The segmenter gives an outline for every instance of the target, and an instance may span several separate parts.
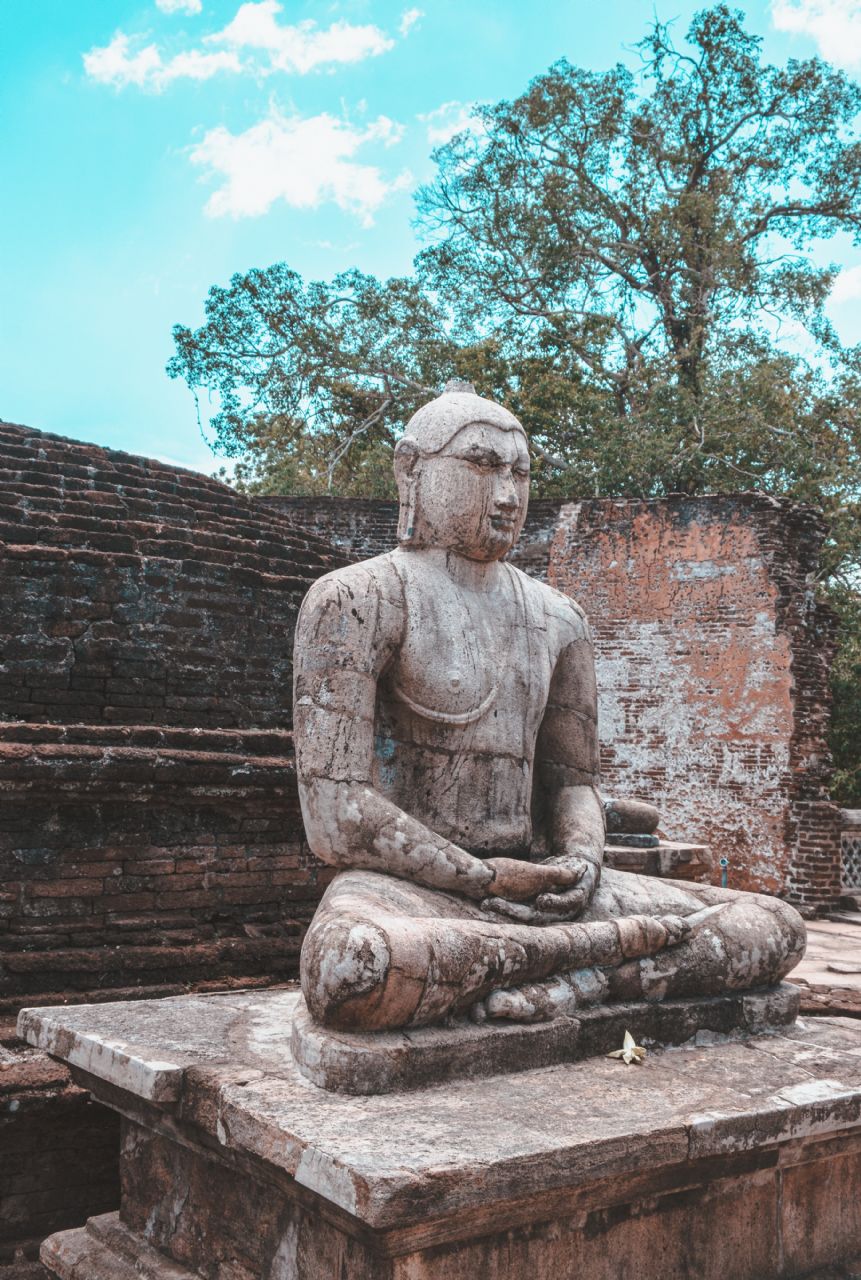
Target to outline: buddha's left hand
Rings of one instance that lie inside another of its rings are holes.
[[[486,899],[482,904],[484,908],[522,923],[537,924],[552,924],[576,920],[590,902],[600,877],[600,868],[590,861],[580,860],[566,860],[565,864],[582,871],[576,887],[561,892],[540,894],[530,903],[516,903],[497,898]],[[546,860],[556,863],[558,859]]]

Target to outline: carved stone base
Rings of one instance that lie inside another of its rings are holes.
[[[366,1034],[332,1031],[313,1022],[300,996],[292,1026],[291,1049],[298,1069],[318,1087],[350,1094],[368,1095],[415,1089],[455,1079],[511,1073],[606,1054],[621,1047],[626,1030],[645,1046],[681,1045],[702,1033],[759,1033],[795,1023],[800,999],[798,987],[784,983],[766,991],[696,999],[675,999],[653,1004],[617,1003],[584,1010],[573,1017],[561,1017],[548,1022],[528,1024],[489,1022],[479,1026],[464,1021],[448,1027],[423,1028],[399,1032]]]
[[[58,1233],[43,1245],[43,1262],[58,1280],[435,1280],[522,1280],[525,1276],[609,1280],[636,1273],[639,1280],[777,1280],[840,1264],[857,1255],[861,1220],[861,1025],[846,1019],[820,1019],[766,1034],[650,1052],[640,1067],[601,1057],[479,1079],[461,1079],[410,1093],[357,1097],[320,1090],[299,1073],[288,1050],[296,996],[275,992],[27,1011],[20,1024],[27,1037],[75,1064],[75,1077],[123,1116],[121,1215],[95,1219],[83,1230]]]

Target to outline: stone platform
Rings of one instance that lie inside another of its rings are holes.
[[[23,1012],[20,1027],[27,1039],[71,1063],[75,1077],[123,1117],[121,1211],[47,1240],[42,1260],[60,1280],[515,1280],[553,1275],[558,1280],[760,1280],[796,1276],[855,1257],[861,1235],[861,1026],[846,1019],[821,1019],[738,1040],[702,1031],[696,1043],[650,1053],[640,1068],[603,1057],[436,1085],[413,1092],[359,1097],[319,1090],[297,1070],[290,1051],[290,1025],[299,997],[273,991]]]

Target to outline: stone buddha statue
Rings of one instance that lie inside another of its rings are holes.
[[[400,506],[397,550],[326,575],[312,586],[301,608],[295,643],[295,736],[301,804],[310,848],[337,869],[306,936],[301,958],[302,990],[313,1019],[329,1028],[370,1031],[427,1025],[466,1015],[476,1019],[543,1020],[601,1002],[713,995],[775,984],[802,956],[806,930],[798,913],[776,898],[601,869],[606,824],[599,786],[596,685],[588,620],[574,600],[522,573],[505,559],[522,530],[528,501],[529,455],[525,431],[512,413],[456,381],[414,415],[394,454]]]

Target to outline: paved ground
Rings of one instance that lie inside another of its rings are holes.
[[[790,976],[790,980],[802,986],[802,1012],[823,1013],[830,1012],[861,1017],[861,911],[841,911],[832,913],[829,918],[807,921],[808,949],[804,959]]]

